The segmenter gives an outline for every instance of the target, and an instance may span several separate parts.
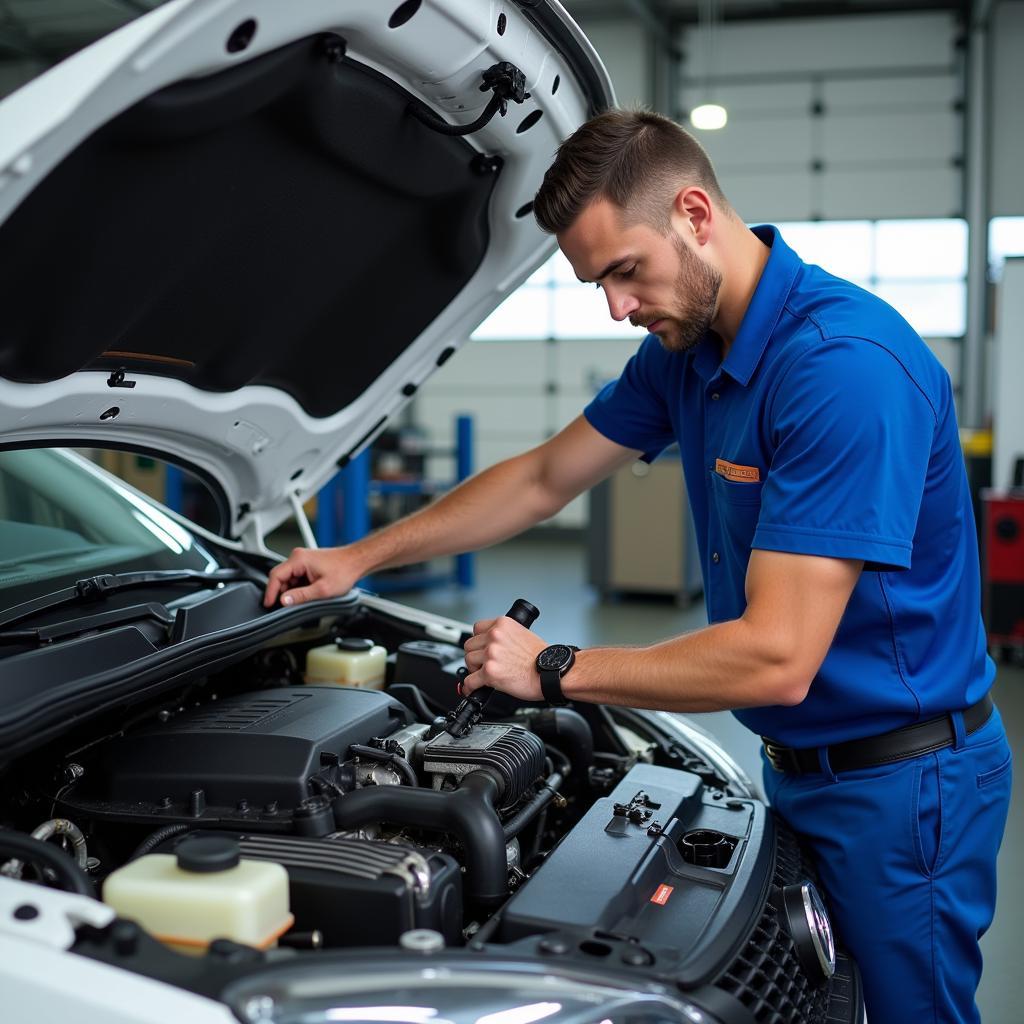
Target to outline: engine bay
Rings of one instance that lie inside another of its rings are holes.
[[[0,875],[69,889],[46,858],[13,857],[1,842],[15,834],[65,849],[82,884],[147,929],[148,904],[120,904],[109,896],[129,872],[156,865],[157,897],[172,903],[186,852],[271,867],[286,876],[288,924],[254,945],[268,951],[409,948],[415,943],[607,964],[694,987],[720,976],[769,909],[773,887],[797,884],[806,874],[796,854],[780,868],[776,824],[742,778],[724,769],[713,740],[653,713],[590,704],[554,708],[495,695],[485,709],[457,727],[461,644],[436,638],[439,631],[363,600],[343,613],[292,629],[215,672],[192,674],[156,700],[112,707],[7,767],[0,817]],[[309,680],[310,652],[330,649],[381,652],[382,677],[352,686]],[[191,953],[217,949],[218,903],[206,936]],[[821,970],[807,954],[807,990],[821,994]],[[165,938],[156,924],[147,931],[179,951],[190,940]],[[796,942],[777,924],[787,955],[796,957]],[[94,936],[87,955],[106,956]]]

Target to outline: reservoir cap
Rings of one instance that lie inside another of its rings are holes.
[[[240,853],[238,841],[228,837],[206,836],[190,836],[179,843],[175,849],[178,867],[183,870],[196,873],[211,873],[226,870],[239,865]]]
[[[372,640],[365,638],[346,637],[335,639],[335,643],[338,649],[342,651],[357,652],[368,652],[373,648],[374,644]]]

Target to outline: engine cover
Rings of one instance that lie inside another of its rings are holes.
[[[192,793],[202,789],[205,805],[234,808],[244,801],[256,808],[276,803],[281,810],[297,807],[310,793],[306,782],[326,762],[345,759],[349,747],[389,733],[410,721],[410,714],[401,704],[381,692],[351,688],[306,686],[271,689],[234,697],[184,712],[167,722],[150,726],[122,737],[108,745],[100,772],[105,799],[122,805],[133,802],[155,804],[167,798],[175,805],[188,804]]]

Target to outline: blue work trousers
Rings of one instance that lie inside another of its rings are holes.
[[[962,1024],[981,1020],[974,1000],[983,965],[978,940],[992,922],[996,901],[996,856],[1003,834],[1010,800],[1012,756],[997,708],[979,730],[965,738],[960,714],[955,715],[958,743],[939,751],[886,766],[860,770],[795,775],[776,772],[766,761],[763,780],[770,803],[813,850],[838,933],[861,969],[869,1024]]]

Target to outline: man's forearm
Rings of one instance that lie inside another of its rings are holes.
[[[568,699],[686,712],[700,712],[744,707],[800,703],[810,683],[807,668],[790,657],[790,653],[742,618],[706,627],[696,632],[643,648],[594,648],[578,652],[575,666],[563,678],[563,692]]]
[[[361,575],[382,569],[483,548],[515,535],[558,511],[561,504],[548,493],[538,478],[535,460],[527,453],[504,461],[476,475],[428,506],[350,546],[348,553],[359,561]]]

